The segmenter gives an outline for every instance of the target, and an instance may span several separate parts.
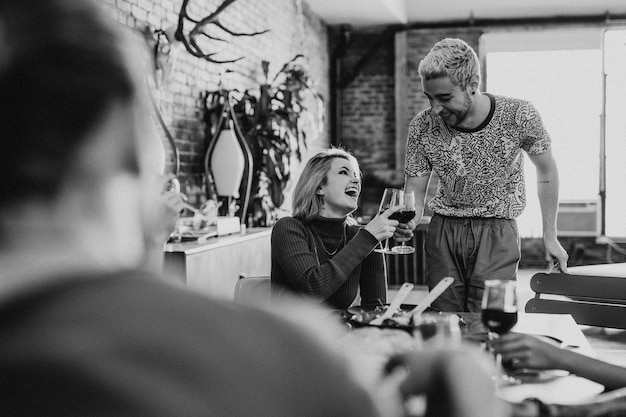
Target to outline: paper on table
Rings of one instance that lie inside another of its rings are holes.
[[[512,329],[513,332],[552,337],[561,340],[565,346],[576,347],[578,352],[590,356],[595,356],[595,355],[589,343],[573,318],[570,314],[523,313],[519,312],[517,324]]]

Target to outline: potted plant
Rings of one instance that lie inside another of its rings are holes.
[[[277,217],[277,212],[285,200],[284,192],[291,178],[292,164],[302,160],[303,151],[307,146],[307,137],[303,124],[303,117],[309,117],[314,110],[323,109],[323,99],[316,91],[309,75],[301,61],[303,55],[298,55],[283,66],[270,82],[268,75],[269,62],[262,61],[264,80],[258,88],[246,90],[232,105],[239,126],[248,143],[253,158],[253,171],[249,205],[246,213],[241,213],[247,220],[249,226],[270,226]],[[210,132],[216,106],[205,106],[205,121]],[[318,109],[308,109],[304,102],[311,102],[311,97]]]

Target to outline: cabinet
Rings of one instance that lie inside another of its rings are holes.
[[[241,274],[250,275],[269,275],[271,271],[271,228],[248,228],[246,232],[211,238],[202,243],[194,242],[169,243],[165,245],[164,254],[164,272],[166,276],[184,283],[189,287],[205,294],[215,297],[229,299],[233,298],[235,284]]]

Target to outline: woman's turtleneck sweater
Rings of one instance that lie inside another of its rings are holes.
[[[373,305],[386,302],[387,289],[382,255],[372,251],[378,243],[374,236],[360,226],[347,224],[347,218],[326,218],[319,216],[307,223],[292,217],[280,219],[273,227],[271,243],[272,261],[272,291],[275,296],[285,293],[296,293],[329,304],[332,308],[344,309],[349,307],[354,301],[360,289],[360,293],[363,305]]]

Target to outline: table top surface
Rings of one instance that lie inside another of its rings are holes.
[[[215,236],[205,240],[199,240],[197,239],[188,241],[168,243],[164,246],[164,253],[179,253],[187,255],[204,252],[213,249],[253,239],[255,239],[271,235],[271,228],[246,228],[248,229],[236,233],[219,236]]]
[[[618,277],[622,277],[626,278],[626,263],[611,263],[609,264],[601,264],[580,266],[572,267],[568,268],[571,273],[577,275],[590,275],[601,276]]]
[[[571,375],[561,370],[538,372],[536,377],[527,379],[521,384],[502,386],[497,388],[501,398],[511,402],[520,402],[528,398],[538,398],[546,403],[571,405],[588,403],[604,390],[603,386],[587,379]],[[596,336],[587,337],[583,326],[578,326],[570,314],[551,314],[529,313],[519,312],[518,321],[512,331],[542,336],[548,336],[562,341],[564,348],[570,349],[589,356],[598,357],[591,342]],[[486,339],[486,330],[482,324],[479,313],[457,313],[462,318],[461,329],[465,340],[473,343]],[[406,339],[390,337],[391,330],[387,329],[385,333],[380,333],[379,338],[386,338],[387,345],[394,342],[396,338],[405,348],[411,344]],[[361,342],[371,344],[372,348],[378,343],[376,331],[365,335]]]

